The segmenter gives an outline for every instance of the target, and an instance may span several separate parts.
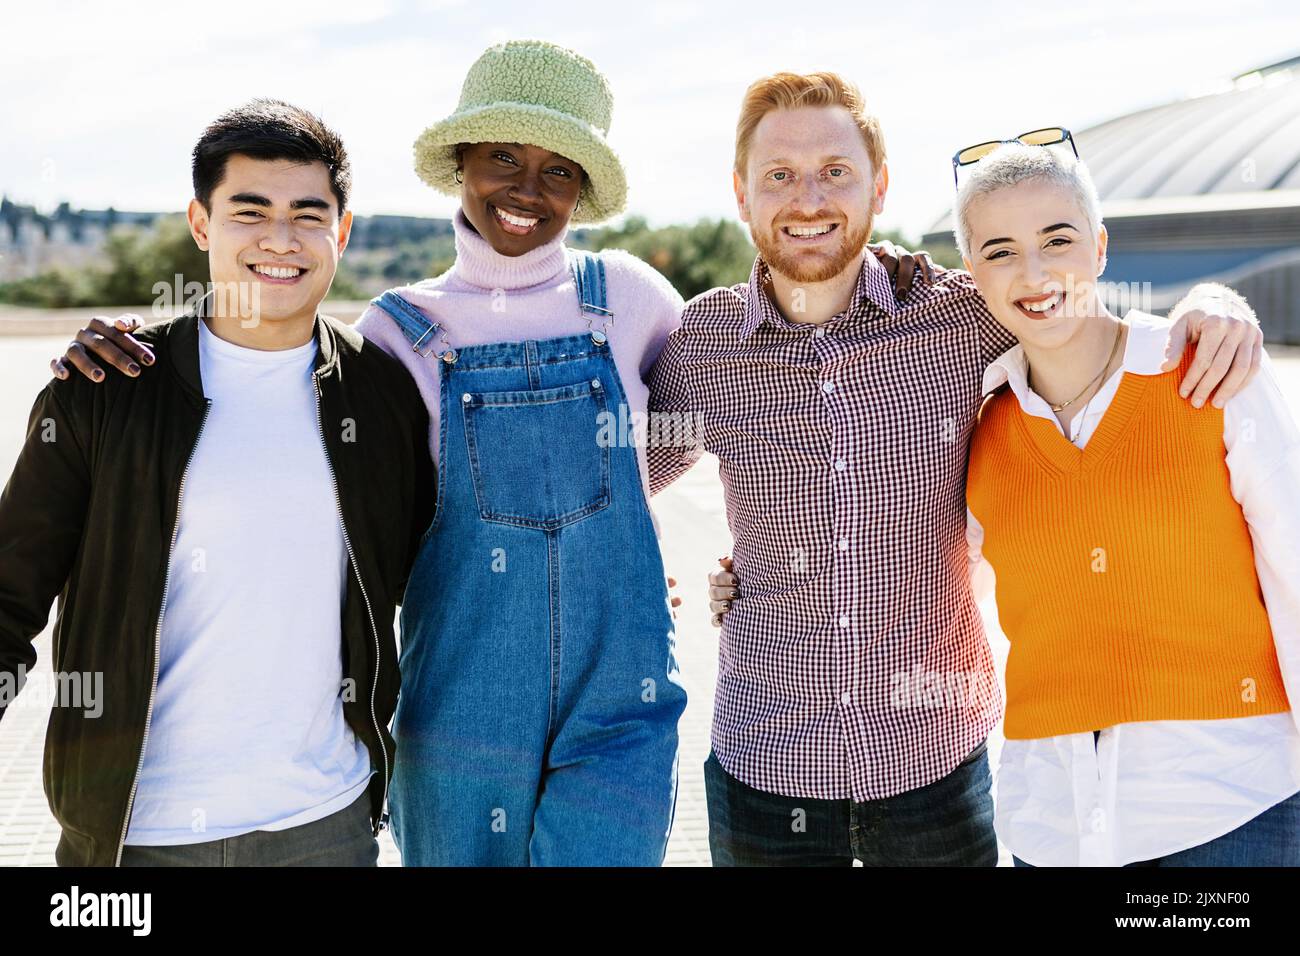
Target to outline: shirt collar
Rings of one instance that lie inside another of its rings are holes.
[[[1142,375],[1160,375],[1172,322],[1137,310],[1131,310],[1124,315],[1124,320],[1130,327],[1121,367],[1122,371]],[[1016,345],[1002,354],[987,367],[983,377],[982,392],[987,395],[1004,384],[1009,384],[1023,408],[1028,404],[1027,362],[1022,346]]]
[[[755,260],[748,282],[740,336],[743,342],[762,324],[766,323],[778,328],[808,327],[803,323],[793,323],[786,319],[777,308],[771,286],[770,269],[759,255]],[[854,315],[861,311],[865,302],[869,302],[891,317],[897,310],[892,281],[887,270],[870,251],[863,251],[858,279],[849,306],[843,314]]]
[[[169,345],[170,366],[183,385],[196,398],[204,398],[199,357],[199,324],[211,314],[216,291],[211,289],[205,296],[168,326],[167,338]],[[314,322],[314,336],[318,346],[314,363],[314,370],[323,374],[332,374],[338,351],[335,339],[336,334],[324,317],[317,311]]]

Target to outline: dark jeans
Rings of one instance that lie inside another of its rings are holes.
[[[368,793],[364,791],[351,805],[317,821],[278,831],[259,830],[227,839],[172,846],[124,846],[121,859],[122,867],[177,866],[248,867],[262,866],[329,867],[371,867],[377,864],[379,849],[371,824]]]
[[[890,797],[863,802],[787,797],[754,789],[728,774],[711,752],[704,766],[712,862],[716,866],[851,866],[855,858],[867,866],[996,866],[998,851],[993,826],[993,805],[986,741],[982,743],[946,776],[926,786]]]
[[[1300,792],[1275,805],[1234,830],[1208,842],[1158,858],[1126,864],[1130,867],[1211,867],[1300,866]],[[1033,866],[1013,856],[1014,866],[1031,868]]]

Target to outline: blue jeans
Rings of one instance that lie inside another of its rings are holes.
[[[370,819],[370,795],[364,790],[350,806],[316,821],[279,831],[255,831],[226,839],[171,846],[124,845],[120,863],[124,867],[187,866],[235,867],[286,866],[311,867],[374,867],[380,854]]]
[[[1300,792],[1282,801],[1228,833],[1202,844],[1158,858],[1126,864],[1130,867],[1223,867],[1300,866]],[[1013,857],[1014,866],[1034,868],[1017,857]]]
[[[928,785],[890,797],[862,802],[788,797],[753,789],[726,772],[712,752],[704,766],[708,811],[711,856],[714,866],[851,866],[855,858],[867,866],[996,866],[998,853],[993,826],[993,806],[987,745],[984,741],[948,775]]]
[[[401,690],[394,725],[396,756],[390,795],[392,829],[405,865],[661,865],[676,800],[677,723],[687,701],[674,657],[674,627],[659,547],[644,494],[635,445],[600,429],[627,403],[609,345],[581,336],[466,347],[441,368],[441,446],[437,511],[412,571],[402,607]]]

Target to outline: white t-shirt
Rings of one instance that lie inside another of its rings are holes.
[[[221,340],[200,320],[200,373],[210,408],[184,482],[162,626],[159,674],[152,718],[126,843],[136,845],[176,845],[228,838],[256,830],[278,830],[315,821],[349,805],[366,787],[372,772],[367,750],[343,717],[341,611],[349,569],[330,469],[319,430],[312,374],[317,342],[282,351],[254,351]]]

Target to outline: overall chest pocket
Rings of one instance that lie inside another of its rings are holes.
[[[607,442],[598,441],[607,406],[604,391],[597,379],[581,383],[540,390],[465,392],[461,397],[469,464],[480,514],[483,520],[550,531],[571,524],[607,507],[610,502],[610,450]]]

